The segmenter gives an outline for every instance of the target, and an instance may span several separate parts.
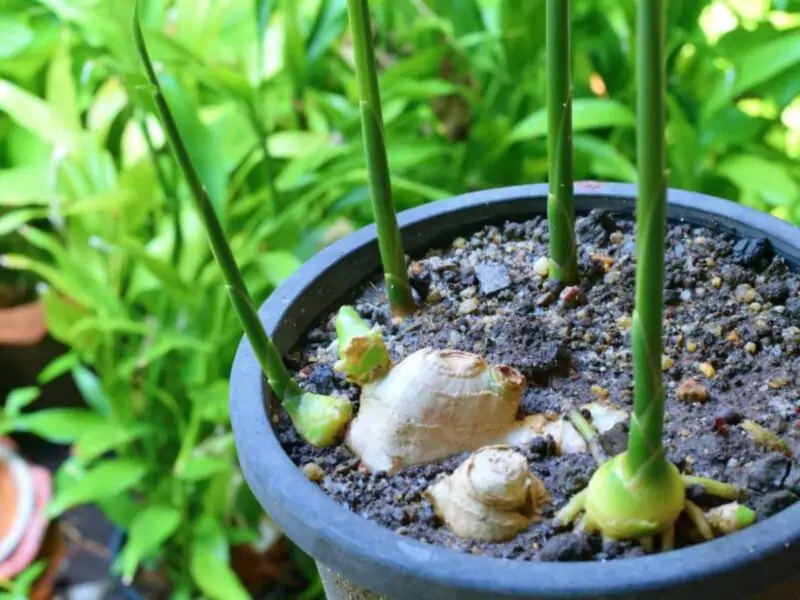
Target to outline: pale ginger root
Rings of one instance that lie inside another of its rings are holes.
[[[591,417],[591,423],[594,428],[600,435],[610,430],[618,423],[627,421],[629,417],[628,412],[620,408],[607,400],[600,400],[581,406],[581,409],[588,411]]]
[[[588,448],[586,441],[572,424],[562,417],[552,416],[541,414],[535,414],[524,418],[522,422],[518,422],[505,438],[497,442],[505,442],[515,446],[527,445],[534,438],[549,435],[554,441],[557,454],[586,453]]]
[[[705,515],[712,531],[719,535],[723,535],[730,534],[745,528],[753,524],[756,519],[756,514],[753,510],[746,506],[737,502],[731,502],[708,510]]]
[[[541,517],[542,507],[551,500],[541,480],[531,473],[526,458],[508,446],[484,446],[476,451],[449,476],[444,477],[429,487],[425,494],[439,516],[455,534],[461,537],[489,542],[509,540]]]
[[[521,424],[515,420],[525,382],[524,377],[515,369],[501,365],[489,366],[480,356],[456,350],[436,350],[425,348],[412,354],[392,368],[385,377],[365,385],[362,389],[360,408],[347,433],[346,443],[359,457],[366,468],[372,471],[393,472],[402,467],[441,459],[463,452],[474,450],[504,437]]]

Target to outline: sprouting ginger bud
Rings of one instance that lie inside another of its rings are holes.
[[[487,446],[476,451],[450,475],[441,479],[428,488],[425,494],[440,517],[455,534],[465,538],[491,542],[504,541],[512,538],[541,516],[541,508],[551,499],[541,480],[531,473],[526,458],[508,446]]]
[[[345,427],[351,419],[353,410],[349,399],[341,397],[316,394],[307,392],[295,398],[288,399],[283,403],[297,432],[312,445],[319,447],[332,445],[341,439]]]
[[[733,533],[751,525],[755,522],[756,514],[753,510],[746,506],[736,502],[732,502],[711,509],[706,512],[706,517],[713,531],[718,534],[724,535]]]
[[[342,306],[338,312],[335,323],[338,340],[338,350],[339,360],[334,364],[334,369],[345,374],[348,379],[356,384],[363,385],[383,375],[391,365],[391,358],[387,349],[379,327],[370,328],[352,307]]]

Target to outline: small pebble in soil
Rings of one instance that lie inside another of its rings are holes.
[[[592,548],[586,535],[582,533],[571,532],[557,535],[548,540],[541,549],[539,556],[541,561],[552,562],[574,562],[587,560],[591,558],[593,554]]]
[[[764,270],[768,265],[774,254],[774,252],[769,241],[763,238],[753,239],[743,238],[735,243],[733,249],[733,258],[734,262],[743,267],[760,271]]]
[[[682,401],[691,403],[696,402],[705,403],[709,398],[709,393],[707,388],[692,378],[682,381],[678,387],[676,394],[678,399]]]
[[[572,308],[586,304],[587,298],[584,292],[577,286],[568,286],[560,293],[560,299],[564,306],[568,308]]]
[[[738,301],[744,303],[749,304],[755,301],[757,294],[755,290],[751,285],[747,284],[741,284],[736,287],[735,292],[735,296]]]
[[[325,477],[325,473],[323,469],[317,464],[313,462],[310,462],[303,466],[303,471],[306,477],[311,481],[317,482],[322,481]]]
[[[508,270],[504,265],[496,263],[480,263],[475,266],[474,271],[477,277],[478,282],[481,294],[487,296],[494,294],[509,287],[511,282]]]
[[[546,256],[542,256],[536,260],[533,266],[533,269],[536,274],[544,278],[548,276],[549,272],[549,260]]]
[[[798,500],[798,496],[787,490],[780,490],[780,491],[768,493],[755,501],[755,507],[757,518],[759,521],[767,518],[793,505]]]
[[[747,487],[756,491],[765,492],[780,489],[788,476],[791,466],[791,462],[787,457],[777,453],[772,453],[758,460],[750,467],[747,479]]]

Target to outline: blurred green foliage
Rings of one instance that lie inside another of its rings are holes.
[[[89,408],[80,412],[7,414],[2,423],[75,445],[76,454],[61,472],[54,511],[82,502],[99,502],[132,535],[119,567],[129,573],[139,564],[163,558],[179,591],[229,599],[243,596],[239,583],[224,573],[229,543],[254,537],[260,513],[238,474],[228,423],[226,378],[240,333],[183,181],[165,144],[130,36],[132,0],[6,0],[0,10],[0,278],[25,273],[47,283],[42,295],[52,333],[72,347],[71,353],[42,377],[70,371],[82,387]],[[320,247],[371,220],[345,0],[151,0],[145,3],[145,32],[161,81],[255,298],[260,301]],[[395,203],[402,209],[469,190],[546,180],[546,152],[544,0],[373,0],[372,5]],[[800,224],[800,2],[796,0],[670,0],[668,29],[669,185],[733,199]],[[575,176],[580,179],[634,181],[634,0],[574,0]],[[143,530],[158,530],[162,545],[148,542]]]

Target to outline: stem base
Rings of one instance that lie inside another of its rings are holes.
[[[589,483],[585,500],[586,522],[587,528],[598,530],[608,537],[618,539],[634,539],[661,533],[674,525],[685,506],[685,487],[678,469],[666,460],[663,475],[658,478],[641,479],[628,469],[626,452],[613,458],[598,468]]]

